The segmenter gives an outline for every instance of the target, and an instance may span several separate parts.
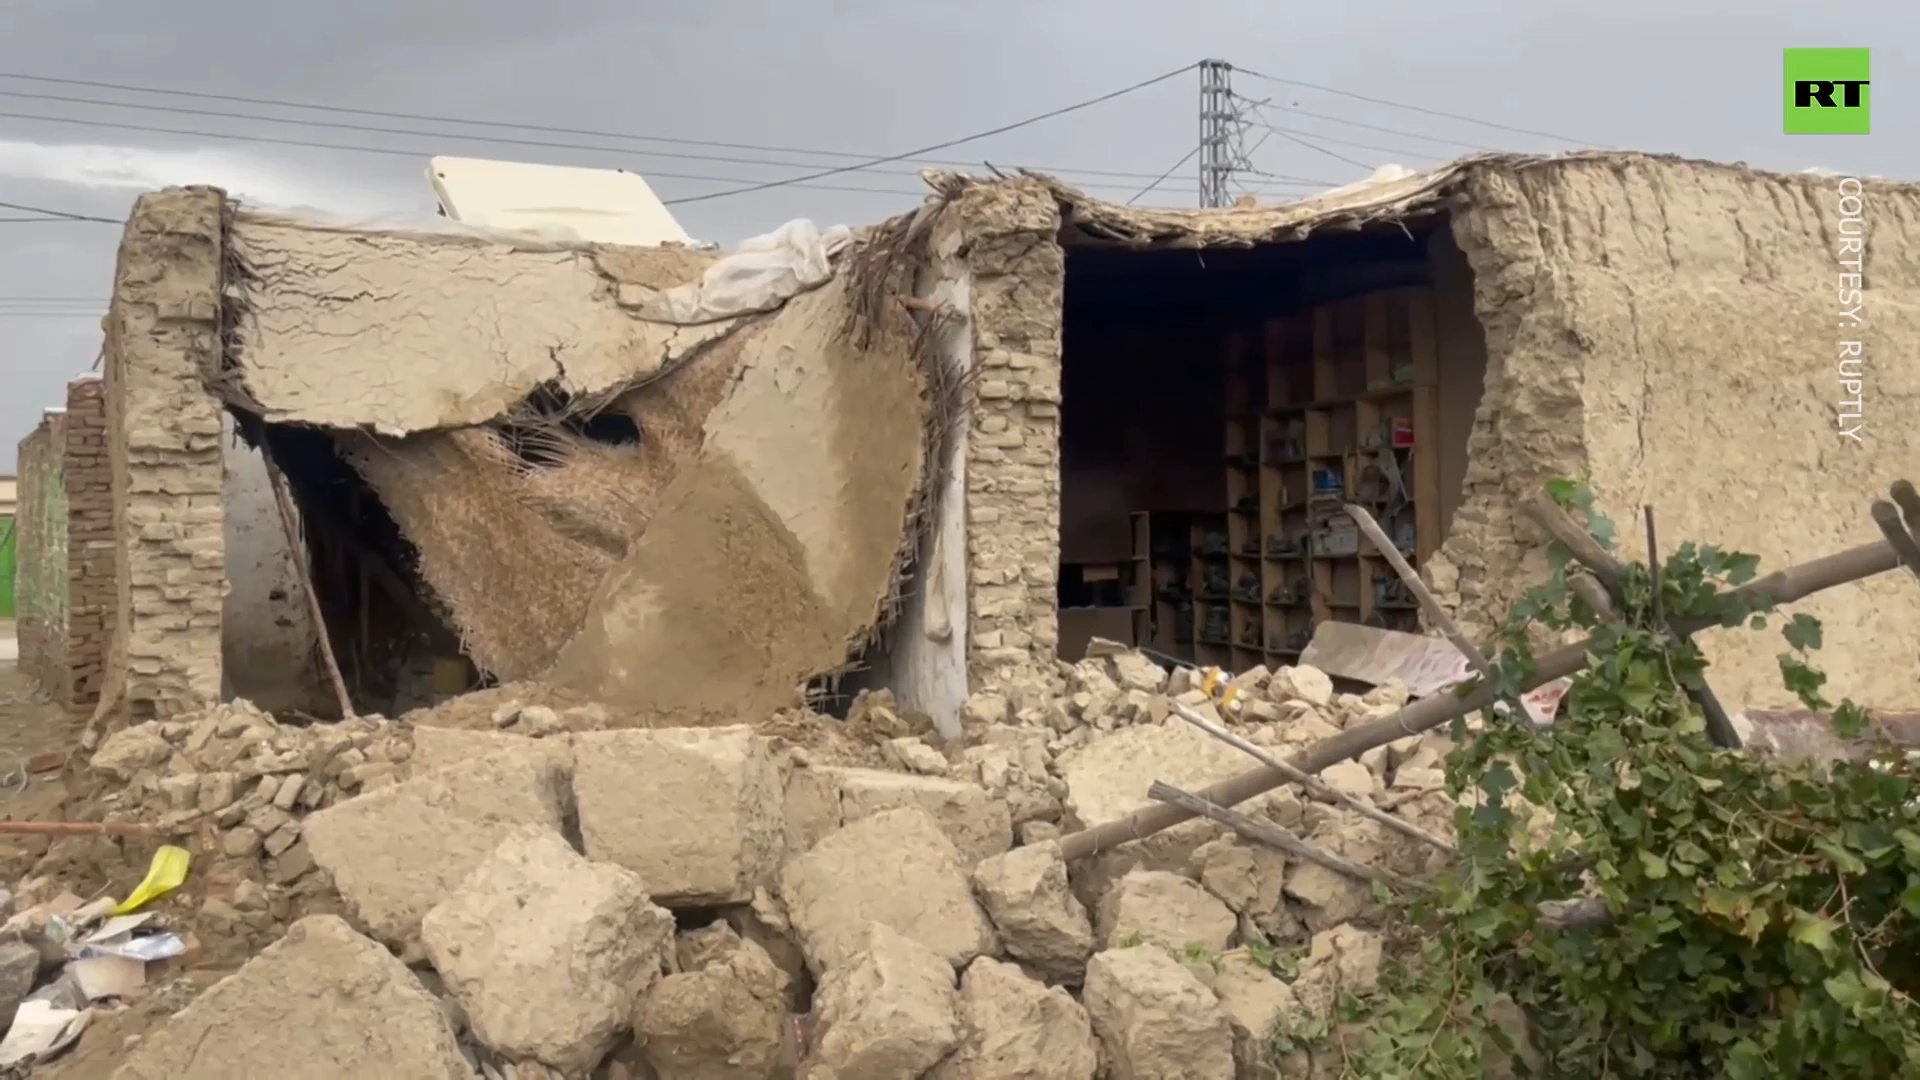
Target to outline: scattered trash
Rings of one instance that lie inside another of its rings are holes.
[[[0,1067],[47,1059],[76,1042],[93,1016],[91,1008],[68,1008],[43,998],[36,997],[22,1002],[4,1039],[0,1041]]]
[[[112,910],[113,915],[123,915],[134,911],[180,887],[187,878],[191,857],[186,849],[170,845],[159,847],[155,853],[147,875],[122,904]]]

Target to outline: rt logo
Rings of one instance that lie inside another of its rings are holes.
[[[1788,48],[1784,50],[1784,129],[1786,134],[1870,134],[1869,48]]]

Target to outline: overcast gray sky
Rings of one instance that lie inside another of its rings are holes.
[[[1235,74],[1236,92],[1273,101],[1263,115],[1292,135],[1250,131],[1257,169],[1306,181],[1352,182],[1377,164],[1430,165],[1478,147],[1551,152],[1580,141],[1794,170],[1810,166],[1920,180],[1912,55],[1920,38],[1920,4],[1867,0],[1831,8],[1785,0],[1579,0],[1389,0],[1323,5],[1224,0],[975,0],[971,3],[859,0],[342,0],[303,4],[224,0],[7,0],[0,18],[0,72],[488,121],[881,156],[968,135],[1109,92],[1208,56],[1257,72],[1563,137],[1543,138]],[[0,77],[0,200],[117,219],[140,191],[175,183],[212,182],[252,201],[382,217],[432,213],[425,162],[434,153],[635,169],[668,200],[848,163],[845,157],[702,147],[345,115]],[[12,471],[16,442],[95,360],[119,230],[106,224],[0,222],[0,473]],[[1117,100],[933,156],[1050,169],[1100,195],[1124,201],[1195,146],[1198,75],[1189,73]],[[859,225],[910,209],[920,197],[912,163],[674,209],[693,235],[729,244],[797,217]],[[1784,137],[1779,102],[1783,46],[1873,46],[1874,135],[1863,137]],[[243,113],[443,133],[439,138],[266,122],[175,111]],[[1142,202],[1193,206],[1197,190],[1190,164]],[[306,148],[216,137],[219,133],[402,151],[393,154]],[[1267,198],[1298,197],[1309,185],[1247,178]],[[512,145],[487,137],[603,146],[598,150]],[[144,109],[48,100],[48,96],[140,104]]]

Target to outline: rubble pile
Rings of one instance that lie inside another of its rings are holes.
[[[193,840],[199,920],[232,919],[274,942],[129,1049],[118,1076],[233,1075],[290,1075],[323,1060],[329,1076],[761,1080],[765,1078],[1220,1078],[1260,1075],[1276,1021],[1329,1012],[1339,992],[1372,989],[1384,944],[1369,884],[1196,820],[1068,866],[1055,839],[1143,807],[1155,779],[1193,790],[1246,770],[1250,758],[1172,715],[1177,701],[1280,754],[1398,709],[1407,695],[1397,685],[1345,696],[1312,667],[1244,672],[1221,689],[1100,642],[1097,657],[1060,669],[1057,679],[972,697],[963,714],[964,740],[946,744],[874,693],[859,700],[846,745],[783,738],[792,716],[758,727],[623,729],[580,710],[502,702],[483,725],[449,728],[375,719],[294,729],[239,703],[190,720],[121,730],[97,747],[92,769],[119,785],[113,816],[154,820]],[[1443,735],[1406,738],[1323,774],[1335,790],[1446,836],[1454,804],[1442,789]],[[1353,810],[1287,788],[1238,808],[1353,862],[1408,875],[1425,873],[1437,852]],[[241,1029],[287,1037],[232,1038]]]

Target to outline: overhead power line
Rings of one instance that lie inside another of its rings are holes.
[[[14,218],[0,218],[3,221],[22,223],[44,221],[81,222],[98,223],[119,225],[124,224],[123,220],[75,213],[10,202],[0,202],[0,209],[12,210],[27,214],[42,215],[38,217]]]
[[[344,107],[103,82],[0,72],[0,78],[101,88],[131,93],[240,102],[270,107],[473,127],[510,129],[635,142],[650,142],[858,160],[859,165],[818,170],[816,177],[857,171],[916,178],[919,170],[879,168],[874,162],[917,162],[934,166],[973,168],[980,163],[907,154],[880,157],[826,149],[688,139]],[[451,140],[638,157],[678,159],[755,166],[813,167],[811,162],[608,146],[476,133],[434,131],[234,111],[0,89],[0,97],[374,134]],[[229,132],[190,130],[154,125],[40,114],[0,113],[5,117],[57,124],[61,123],[329,150],[415,156],[412,150]],[[1153,176],[1147,172],[1035,164],[1026,167],[1067,178],[1082,188],[1132,190],[1135,184],[1079,180],[1079,175],[1139,180]],[[646,170],[646,176],[744,185],[798,186],[883,194],[920,194],[917,190],[846,187],[793,180],[763,182],[737,176],[702,176]],[[942,145],[950,146],[980,139],[1131,92],[1137,86],[1013,125]],[[1325,181],[1292,176],[1281,182],[1304,187],[1324,186]]]
[[[1278,85],[1299,87],[1384,107],[1388,107],[1507,132],[1558,141],[1598,149],[1607,149],[1602,145],[1559,134],[1505,124],[1456,113],[1356,93],[1325,85],[1299,80],[1276,77],[1248,68],[1235,66],[1234,70],[1250,77]]]
[[[382,119],[523,131],[591,138],[869,161],[880,155],[851,151],[697,139],[506,121],[455,117],[173,89],[0,71],[0,79],[213,101]],[[1148,172],[1059,166],[1029,165],[1037,171],[1144,180],[1154,175]],[[171,107],[5,92],[5,96],[30,97],[215,116],[232,115]],[[980,162],[917,158],[925,164],[958,168],[978,167]],[[315,126],[334,126],[296,118],[260,118],[274,122]]]
[[[764,182],[722,191],[663,201],[668,205],[688,204],[756,192],[789,185],[808,182],[870,167],[923,156],[999,135],[1094,106],[1172,79],[1199,67],[1197,62],[1096,97],[1038,114],[1019,121],[958,138],[929,145],[898,154],[775,181]]]
[[[660,158],[755,166],[812,168],[813,162],[629,148],[483,134],[449,132],[272,116],[266,114],[191,108],[91,98],[0,90],[0,97],[253,122],[384,135],[391,135],[547,149],[556,149],[637,157]],[[918,170],[874,168],[860,170],[880,175],[918,177]],[[978,163],[950,161],[927,161],[929,165],[972,167]],[[1081,186],[1129,189],[1133,184],[1095,183]],[[828,151],[784,150],[780,152],[827,156]],[[1064,174],[1081,170],[1036,168],[1040,171]],[[1114,174],[1144,179],[1149,173],[1116,173]],[[745,182],[736,176],[728,182]],[[47,117],[56,122],[65,118]]]
[[[1201,152],[1201,147],[1196,145],[1158,177],[1151,182],[1127,200],[1126,205],[1132,205],[1140,199],[1153,191],[1176,172],[1185,166]]]

